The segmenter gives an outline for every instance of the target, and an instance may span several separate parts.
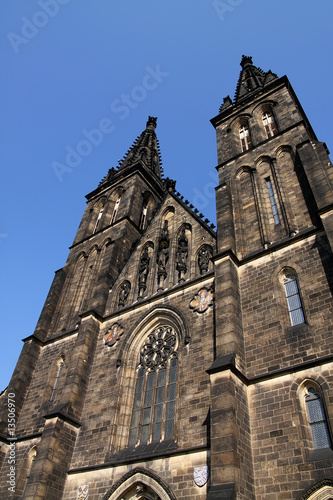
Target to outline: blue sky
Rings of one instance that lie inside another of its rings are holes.
[[[145,127],[148,115],[158,117],[157,135],[159,139],[165,175],[177,180],[177,189],[214,223],[215,219],[214,186],[217,182],[215,132],[209,120],[217,114],[224,97],[229,94],[233,98],[239,73],[242,54],[251,55],[254,63],[265,71],[271,70],[280,76],[287,74],[319,139],[332,146],[331,133],[332,44],[331,40],[333,1],[285,0],[142,0],[11,0],[2,3],[0,11],[0,51],[3,71],[0,81],[0,147],[2,199],[0,226],[1,317],[0,390],[4,389],[8,383],[22,347],[22,339],[32,334],[56,270],[64,266],[85,206],[85,195],[95,189],[109,168],[113,167]],[[88,135],[93,143],[89,148],[86,141]],[[97,127],[104,132],[93,135]],[[81,154],[73,157],[73,150]]]

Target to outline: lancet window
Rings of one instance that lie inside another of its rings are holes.
[[[272,113],[268,112],[265,112],[262,116],[263,122],[267,137],[268,138],[275,136],[277,133],[277,132],[274,120]]]
[[[119,196],[116,201],[115,204],[111,218],[110,224],[113,224],[116,220],[117,215],[120,203],[120,201],[121,197]]]
[[[143,230],[146,226],[147,215],[148,207],[148,200],[144,200],[142,210],[140,222],[140,229]]]
[[[283,281],[288,308],[291,324],[293,326],[300,324],[305,323],[305,321],[302,304],[298,287],[296,276],[292,271],[285,273],[283,277]]]
[[[95,234],[97,232],[103,213],[104,209],[104,205],[100,208],[97,218],[93,232]]]
[[[247,124],[243,124],[239,129],[239,135],[241,144],[241,148],[242,152],[243,152],[251,148],[251,141],[250,136],[249,129]]]
[[[325,411],[322,399],[318,389],[314,384],[308,384],[305,388],[304,395],[307,412],[308,420],[310,426],[313,442],[314,449],[328,448],[332,445]]]
[[[266,179],[266,185],[268,190],[271,206],[273,216],[275,224],[280,224],[280,219],[278,211],[277,205],[273,188],[272,183],[269,177],[267,178]]]
[[[59,383],[59,381],[64,364],[64,359],[62,358],[61,357],[58,363],[58,369],[57,373],[53,387],[50,399],[51,403],[53,400]]]

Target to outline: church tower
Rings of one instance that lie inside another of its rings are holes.
[[[216,189],[217,215],[217,253],[214,257],[215,273],[216,358],[210,370],[212,391],[211,410],[211,454],[212,486],[209,499],[227,490],[225,498],[297,498],[306,486],[325,477],[333,478],[329,415],[333,412],[331,383],[332,371],[332,248],[333,170],[326,145],[318,141],[306,116],[286,76],[279,78],[272,71],[265,72],[253,65],[252,58],[243,56],[234,101],[226,97],[216,117],[211,120],[217,135],[219,185]]]
[[[149,116],[146,127],[116,167],[111,169],[95,190],[87,195],[87,205],[64,267],[57,271],[34,333],[24,339],[24,346],[8,388],[0,395],[0,498],[32,500],[216,500],[296,500],[333,498],[332,420],[333,416],[333,299],[333,170],[325,143],[319,142],[287,78],[257,68],[250,57],[243,56],[234,100],[227,96],[212,123],[216,130],[219,182],[216,188],[217,231],[175,188],[175,181],[163,176],[156,130],[157,119]]]

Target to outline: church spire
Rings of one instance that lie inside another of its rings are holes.
[[[234,100],[235,104],[241,99],[246,96],[251,92],[263,87],[267,83],[276,78],[278,76],[270,71],[265,72],[260,68],[254,66],[252,61],[252,57],[247,56],[243,55],[242,59],[240,64],[242,68],[238,81]]]
[[[143,163],[148,170],[153,171],[160,180],[161,180],[163,170],[160,153],[158,140],[155,131],[157,124],[157,118],[149,116],[147,121],[145,130],[138,136],[124,156],[119,162],[118,169],[111,168],[105,178],[101,181],[100,185],[106,184],[111,178],[117,170],[119,171],[129,167],[137,163]]]

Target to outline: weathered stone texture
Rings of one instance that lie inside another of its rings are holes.
[[[155,132],[156,118],[149,117],[146,128],[127,153],[117,170],[111,169],[95,190],[87,195],[87,205],[64,268],[57,271],[34,334],[24,340],[24,347],[8,389],[0,396],[0,497],[8,498],[7,478],[10,454],[7,394],[16,393],[16,490],[14,498],[58,500],[76,500],[79,487],[89,486],[88,500],[148,498],[191,500],[304,500],[314,493],[333,496],[333,452],[327,440],[322,450],[314,441],[305,400],[313,392],[320,397],[329,435],[333,416],[333,298],[333,169],[324,144],[317,139],[286,77],[279,78],[254,66],[251,59],[244,56],[234,104],[227,97],[213,122],[217,135],[219,185],[216,189],[217,233],[175,189],[175,181],[161,178],[158,144]],[[297,283],[304,319],[292,326],[285,289],[285,279]],[[144,392],[144,384],[164,377],[170,377],[166,391]],[[168,436],[166,421],[172,422],[172,402],[175,401],[174,424]],[[203,474],[203,485],[195,485],[194,472]],[[177,366],[177,381],[172,383],[171,368]],[[241,134],[247,133],[248,142],[241,144]],[[157,408],[159,396],[165,403]],[[153,427],[159,437],[151,437]]]

